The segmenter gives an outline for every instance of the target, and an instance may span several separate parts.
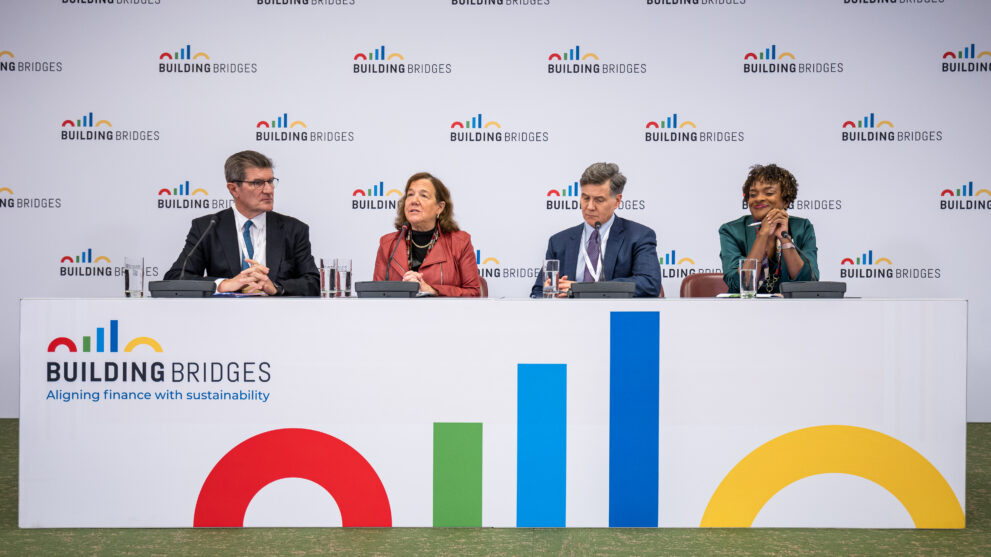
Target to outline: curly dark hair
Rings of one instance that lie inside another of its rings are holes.
[[[442,233],[458,231],[459,227],[453,216],[454,210],[450,192],[444,184],[438,178],[427,172],[420,172],[411,176],[408,180],[402,196],[397,205],[397,214],[394,225],[397,230],[401,229],[406,220],[404,208],[407,196],[412,183],[422,179],[428,179],[434,187],[435,191],[435,196],[438,203],[444,202],[445,206],[437,220],[437,225]]]
[[[772,163],[767,165],[754,165],[751,167],[742,189],[744,199],[748,198],[752,186],[759,183],[774,184],[778,185],[781,190],[781,194],[785,207],[789,206],[797,198],[798,182],[791,172]]]

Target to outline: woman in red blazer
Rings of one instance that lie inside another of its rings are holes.
[[[449,191],[440,180],[428,173],[422,172],[410,177],[398,206],[394,226],[399,231],[381,236],[374,272],[374,280],[399,280],[419,283],[419,290],[423,295],[480,297],[480,282],[475,252],[469,234],[460,230],[453,218],[453,205]]]

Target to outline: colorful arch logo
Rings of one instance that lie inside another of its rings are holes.
[[[679,259],[676,256],[676,250],[672,250],[668,253],[663,254],[663,256],[659,256],[659,263],[663,265],[681,265],[686,263],[692,265],[696,265],[693,259],[686,257]]]
[[[676,113],[660,121],[651,121],[646,124],[646,129],[667,129],[682,128],[689,126],[694,129],[697,128],[696,124],[691,121],[685,121],[679,124],[678,121],[678,114]]]
[[[287,113],[284,114],[269,122],[264,120],[260,121],[256,124],[256,128],[293,128],[297,126],[301,126],[307,129],[307,125],[302,121],[296,120],[289,124]]]
[[[98,127],[104,125],[112,128],[112,124],[107,120],[98,120],[94,126],[93,112],[89,112],[89,113],[74,121],[70,119],[67,119],[62,122],[61,127]]]
[[[111,262],[109,258],[105,256],[98,256],[94,261],[93,256],[93,250],[90,248],[81,252],[80,255],[72,256],[68,255],[61,258],[60,263],[88,263],[93,264],[98,263],[102,260],[109,264]]]
[[[453,122],[450,126],[450,128],[467,128],[471,129],[480,128],[488,128],[493,126],[497,128],[501,128],[501,125],[495,121],[489,121],[482,125],[482,114],[480,113],[470,119],[463,122],[459,121]]]
[[[946,480],[934,466],[918,452],[899,440],[871,429],[841,425],[827,425],[807,428],[786,433],[760,446],[735,465],[722,481],[710,499],[699,525],[703,527],[750,527],[764,505],[778,492],[788,485],[805,478],[821,474],[837,473],[854,475],[872,481],[888,491],[905,507],[917,528],[964,528],[965,517],[959,501]]]
[[[104,352],[117,353],[119,348],[119,322],[115,319],[111,319],[109,329],[109,335],[104,327],[97,327],[95,338],[95,347],[91,341],[94,337],[88,336],[82,336],[82,353],[95,352],[100,353]],[[157,340],[150,337],[142,336],[130,340],[125,346],[122,352],[131,352],[140,345],[148,346],[156,352],[163,352],[162,347]],[[74,353],[79,351],[76,343],[67,337],[59,337],[52,340],[47,347],[47,352],[55,352],[58,347],[63,346],[70,352]]]
[[[855,258],[843,258],[840,265],[848,264],[855,265],[877,265],[884,263],[891,265],[892,261],[885,257],[880,258],[875,261],[874,259],[872,250],[868,250],[867,252]]]
[[[350,446],[337,438],[317,431],[305,429],[281,429],[262,433],[246,440],[232,449],[219,460],[203,483],[195,506],[193,527],[242,527],[247,509],[252,499],[263,487],[277,480],[287,478],[303,478],[317,483],[333,497],[340,509],[343,527],[388,527],[392,525],[390,503],[383,484],[374,469],[363,456]]]
[[[748,52],[744,57],[745,60],[751,59],[756,60],[778,60],[788,58],[794,60],[795,56],[789,52],[784,52],[779,55],[776,52],[776,45],[772,44],[770,47],[766,48],[762,51]]]
[[[5,192],[11,195],[13,195],[13,192],[11,188],[7,187],[0,187],[0,193],[4,193]]]
[[[843,123],[842,128],[846,128],[850,127],[855,128],[878,128],[885,126],[893,128],[892,122],[885,120],[880,121],[875,126],[875,113],[872,112],[860,120],[855,121],[849,120]]]
[[[548,190],[546,196],[549,197],[555,196],[560,197],[576,197],[580,195],[579,181],[574,182],[561,190],[552,189]]]
[[[205,52],[198,52],[194,55],[191,55],[191,49],[188,43],[185,47],[173,52],[162,52],[159,57],[160,60],[166,59],[178,61],[185,60],[193,60],[201,58],[210,59],[210,58]]]
[[[991,57],[991,52],[987,51],[982,51],[975,56],[975,46],[973,42],[968,46],[955,52],[951,51],[946,51],[942,56],[943,59],[951,58],[954,59],[972,59],[987,56]]]
[[[476,264],[479,265],[490,264],[488,263],[500,264],[500,262],[497,258],[493,257],[488,257],[482,260],[481,250],[476,250]]]
[[[359,188],[354,190],[352,193],[352,197],[361,196],[381,197],[388,196],[395,194],[395,195],[402,196],[402,192],[396,189],[391,189],[384,193],[384,182],[382,180],[377,184],[372,184],[374,185],[366,190]]]
[[[165,195],[186,196],[194,195],[198,194],[209,195],[205,189],[201,188],[196,188],[190,194],[190,184],[188,180],[183,183],[181,183],[176,187],[171,189],[167,188],[163,188],[158,191],[159,196]]]
[[[563,53],[553,53],[548,56],[548,60],[567,61],[585,60],[591,58],[598,61],[599,57],[594,53],[581,54],[579,45],[577,45],[573,48]]]
[[[354,55],[353,60],[380,61],[387,61],[396,58],[400,60],[404,60],[403,55],[397,52],[391,53],[387,56],[385,53],[385,47],[383,45],[366,54],[361,52]]]
[[[979,189],[975,195],[973,188],[973,181],[969,181],[968,184],[965,184],[955,190],[949,189],[944,189],[940,194],[940,196],[953,196],[970,197],[983,194],[986,195],[991,196],[991,192],[987,189]]]

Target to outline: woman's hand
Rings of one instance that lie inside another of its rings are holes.
[[[402,279],[405,282],[415,282],[419,283],[419,291],[425,293],[436,295],[437,291],[424,281],[422,274],[418,272],[410,270],[405,273]]]
[[[784,233],[788,233],[788,216],[784,209],[771,209],[764,217],[761,221],[761,225],[758,234],[762,236],[766,239],[775,238],[781,239]]]

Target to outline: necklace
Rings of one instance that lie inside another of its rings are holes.
[[[425,245],[421,245],[416,243],[411,236],[410,240],[413,245],[418,248],[422,249],[427,248],[433,245],[434,241],[434,238],[432,237],[430,242],[429,242]]]

